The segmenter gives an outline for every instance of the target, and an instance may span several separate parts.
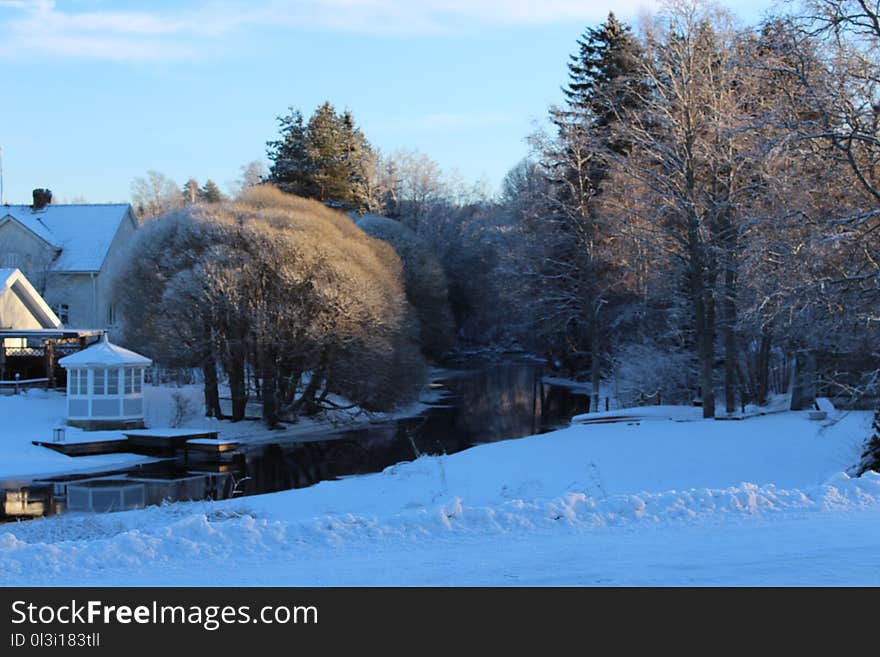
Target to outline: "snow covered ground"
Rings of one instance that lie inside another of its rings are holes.
[[[146,457],[129,454],[112,454],[73,458],[43,447],[32,445],[33,440],[51,442],[53,438],[53,428],[65,425],[66,412],[66,396],[59,392],[34,389],[20,395],[0,395],[0,471],[0,477],[4,478],[112,468],[150,460]],[[122,438],[119,432],[88,432],[89,439],[106,440]],[[70,427],[65,427],[66,439],[71,442],[80,440],[86,432]]]
[[[690,408],[654,407],[651,419],[613,424],[579,424],[544,435],[484,445],[450,456],[428,457],[390,467],[381,473],[322,483],[309,488],[219,502],[181,503],[118,514],[68,515],[0,527],[0,585],[711,585],[880,584],[880,475],[871,472],[856,480],[842,473],[856,463],[870,429],[870,413],[833,413],[828,422],[809,421],[806,413],[784,413],[729,422],[703,421]]]

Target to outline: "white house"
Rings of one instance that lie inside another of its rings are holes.
[[[0,267],[21,270],[66,327],[101,329],[111,329],[118,323],[111,299],[112,277],[115,269],[125,257],[125,247],[132,239],[139,224],[129,204],[80,204],[62,205],[50,204],[51,194],[45,190],[34,190],[34,205],[0,205]]]
[[[61,328],[62,324],[60,320],[34,287],[19,269],[5,268],[0,268],[0,329],[28,330],[35,329],[56,329]]]
[[[145,369],[153,362],[148,358],[109,342],[105,333],[100,341],[83,350],[60,359],[59,364],[67,370],[67,388],[68,424],[89,430],[110,429],[143,428],[144,424],[143,386]]]

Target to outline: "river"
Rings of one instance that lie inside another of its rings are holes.
[[[113,511],[138,508],[167,501],[229,498],[304,487],[325,480],[380,471],[388,466],[424,455],[451,454],[479,444],[537,434],[566,424],[571,416],[586,409],[586,398],[555,389],[541,400],[541,362],[528,359],[509,359],[435,370],[431,388],[442,393],[438,401],[430,403],[419,415],[348,428],[334,429],[295,439],[241,445],[234,453],[206,461],[168,459],[112,471],[84,474],[60,475],[32,481],[0,481],[0,491],[6,495],[1,519],[9,520],[50,515],[71,511]]]

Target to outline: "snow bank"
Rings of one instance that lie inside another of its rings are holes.
[[[783,413],[736,422],[717,422],[691,418],[691,407],[671,418],[613,424],[582,424],[539,436],[482,445],[453,455],[425,457],[393,466],[380,473],[323,482],[312,487],[226,501],[176,504],[108,515],[66,515],[0,527],[0,584],[36,585],[221,584],[314,585],[443,583],[456,571],[460,583],[500,583],[514,563],[522,565],[536,583],[570,583],[577,581],[547,569],[566,553],[567,567],[584,570],[601,546],[601,556],[622,582],[633,568],[650,575],[655,542],[672,540],[679,553],[702,549],[707,564],[731,557],[716,531],[744,546],[736,558],[743,569],[756,562],[755,549],[780,551],[779,563],[794,563],[783,552],[793,546],[807,551],[814,536],[823,537],[829,557],[821,563],[827,574],[840,567],[839,548],[867,563],[880,556],[880,530],[861,534],[866,517],[853,518],[840,534],[827,530],[848,513],[880,518],[880,476],[872,472],[854,480],[842,472],[855,464],[870,430],[871,413],[836,413],[830,422],[809,421],[806,413]],[[665,582],[678,582],[683,566],[667,556],[671,575]],[[763,534],[771,528],[784,548],[767,544]],[[618,551],[626,551],[631,560],[615,565]],[[404,573],[397,568],[403,559],[414,569]]]
[[[100,572],[102,581],[124,581],[130,571],[159,573],[162,568],[180,568],[182,564],[216,569],[249,560],[263,562],[294,559],[305,550],[369,550],[370,544],[433,544],[460,535],[484,538],[500,534],[525,536],[558,532],[590,532],[610,527],[645,524],[668,525],[796,514],[817,514],[871,508],[880,504],[880,475],[870,472],[855,480],[840,472],[825,484],[805,490],[790,490],[745,483],[727,488],[616,495],[600,500],[581,492],[568,492],[551,500],[514,500],[495,506],[470,506],[460,498],[450,498],[428,509],[411,510],[385,518],[350,514],[331,515],[298,521],[258,516],[243,501],[219,506],[202,503],[167,505],[142,512],[100,516],[70,516],[0,528],[0,585],[74,583]]]

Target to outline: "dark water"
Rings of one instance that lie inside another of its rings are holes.
[[[417,416],[309,436],[243,446],[222,458],[192,456],[88,475],[63,475],[28,481],[0,481],[0,491],[5,492],[5,504],[0,516],[9,519],[57,514],[66,511],[112,511],[137,508],[167,500],[219,499],[305,487],[323,480],[373,472],[422,455],[451,454],[478,444],[525,436],[565,425],[571,416],[586,409],[586,397],[569,395],[561,389],[546,390],[542,404],[539,363],[523,360],[484,365],[474,368],[439,372],[433,385],[443,396]]]

